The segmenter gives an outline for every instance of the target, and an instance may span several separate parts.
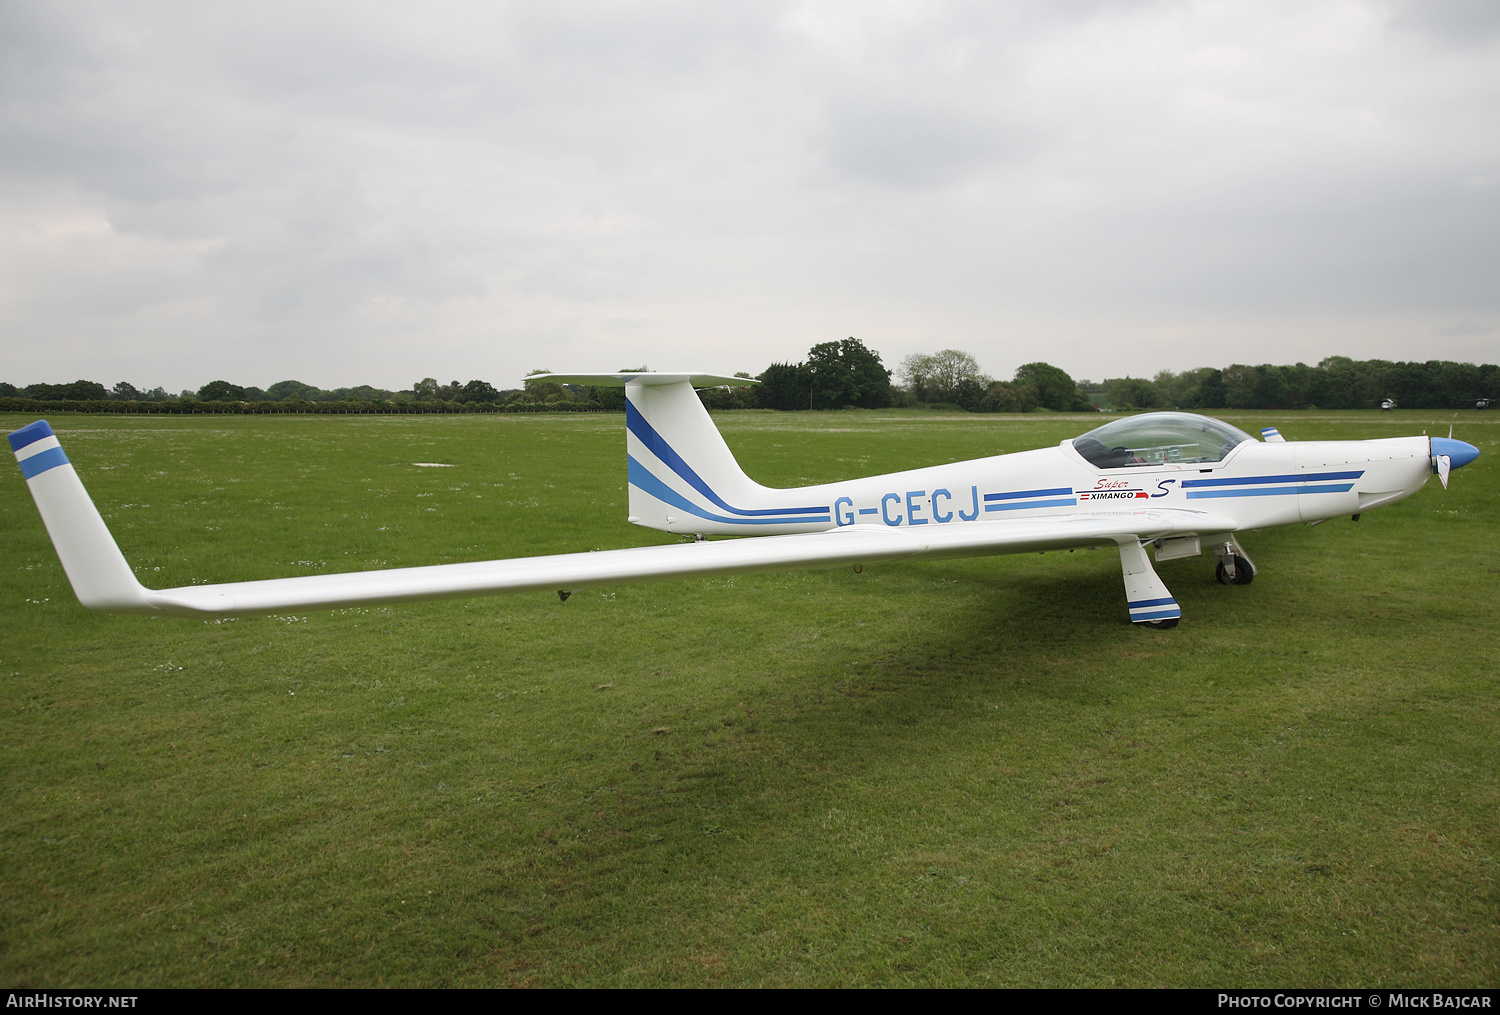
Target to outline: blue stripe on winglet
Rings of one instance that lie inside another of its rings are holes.
[[[8,434],[8,439],[13,452],[19,451],[30,444],[55,434],[46,420],[40,420]]]
[[[70,463],[60,447],[46,450],[19,462],[24,478],[28,480],[53,468]]]

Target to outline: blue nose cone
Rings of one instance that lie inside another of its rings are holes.
[[[1450,458],[1451,468],[1459,468],[1472,462],[1479,456],[1479,450],[1472,445],[1455,439],[1435,437],[1431,439],[1432,455],[1437,456],[1446,455]]]

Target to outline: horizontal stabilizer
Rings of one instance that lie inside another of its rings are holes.
[[[628,372],[589,374],[544,374],[527,376],[526,381],[538,380],[562,384],[577,384],[601,387],[623,387],[630,383],[637,383],[651,386],[687,382],[696,388],[723,386],[747,386],[761,383],[751,378],[694,372]]]

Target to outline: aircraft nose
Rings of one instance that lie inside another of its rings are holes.
[[[1431,439],[1432,453],[1434,457],[1446,455],[1450,458],[1451,468],[1459,468],[1474,461],[1479,456],[1479,450],[1474,446],[1462,441],[1450,438],[1435,437]]]

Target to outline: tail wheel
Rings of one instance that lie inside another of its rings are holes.
[[[1142,626],[1150,627],[1154,629],[1165,630],[1174,628],[1179,625],[1180,618],[1170,618],[1159,620],[1142,622]]]
[[[1229,585],[1248,585],[1254,580],[1254,572],[1250,563],[1247,559],[1235,554],[1234,559],[1235,572],[1232,577],[1222,561],[1216,567],[1216,579],[1220,584]]]

